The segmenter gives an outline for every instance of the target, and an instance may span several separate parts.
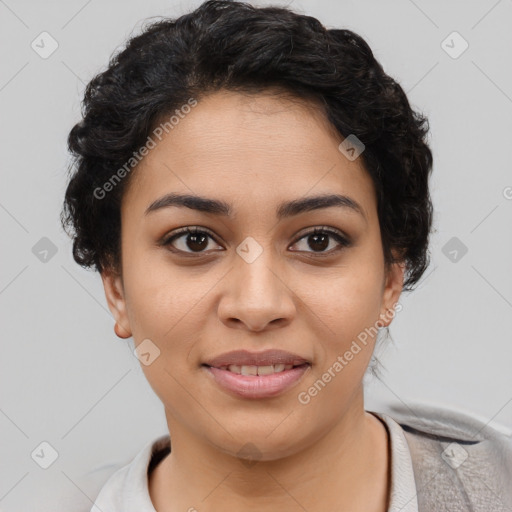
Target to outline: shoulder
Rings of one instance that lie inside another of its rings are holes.
[[[390,406],[386,414],[402,427],[410,450],[418,494],[419,510],[474,511],[512,511],[512,433],[508,428],[486,421],[466,412],[457,411],[450,408],[424,404],[414,404],[409,406]]]
[[[91,512],[99,510],[106,512],[155,512],[150,499],[148,488],[148,472],[170,451],[170,436],[166,434],[146,443],[144,447],[133,457],[124,464],[119,464],[101,488],[92,508]]]

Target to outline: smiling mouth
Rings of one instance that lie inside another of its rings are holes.
[[[310,363],[306,363],[294,365],[290,364],[281,364],[267,365],[237,365],[233,364],[225,366],[214,367],[206,364],[201,365],[210,368],[215,368],[240,375],[249,376],[262,376],[280,373],[294,368],[310,366]]]
[[[310,370],[311,362],[293,365],[281,363],[270,365],[231,365],[216,367],[205,364],[201,365],[207,372],[210,378],[223,390],[229,394],[238,398],[249,399],[269,399],[280,395],[298,384]]]

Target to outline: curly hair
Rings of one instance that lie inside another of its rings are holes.
[[[130,38],[122,49],[112,55],[106,70],[96,75],[87,85],[82,103],[82,120],[73,127],[68,136],[68,147],[73,157],[61,218],[64,229],[73,239],[73,257],[78,264],[100,270],[120,268],[120,201],[133,172],[102,197],[96,193],[139,149],[160,120],[194,98],[198,99],[219,90],[256,93],[276,87],[300,99],[319,102],[330,123],[343,138],[353,134],[366,146],[360,157],[375,186],[383,251],[386,264],[400,262],[405,264],[404,290],[412,290],[429,264],[428,244],[432,222],[432,207],[428,183],[433,157],[426,140],[429,129],[427,117],[411,109],[405,93],[398,83],[384,72],[365,40],[348,29],[326,29],[317,19],[280,7],[255,7],[247,3],[225,0],[207,0],[193,11],[175,19],[166,18],[147,24],[137,36]]]

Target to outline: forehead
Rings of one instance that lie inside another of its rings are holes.
[[[203,98],[168,131],[137,167],[123,203],[129,202],[132,208],[135,202],[144,209],[157,198],[172,191],[221,198],[242,204],[247,200],[261,200],[281,203],[284,197],[295,198],[307,195],[327,193],[350,194],[368,210],[374,198],[373,185],[360,157],[352,162],[339,151],[338,146],[343,139],[327,120],[319,105],[297,98],[269,93],[247,94],[222,91]]]

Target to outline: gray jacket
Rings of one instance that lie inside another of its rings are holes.
[[[419,512],[512,512],[512,437],[464,414],[437,407],[415,404],[413,410],[404,406],[391,406],[388,414],[403,427],[410,450],[417,490]]]

